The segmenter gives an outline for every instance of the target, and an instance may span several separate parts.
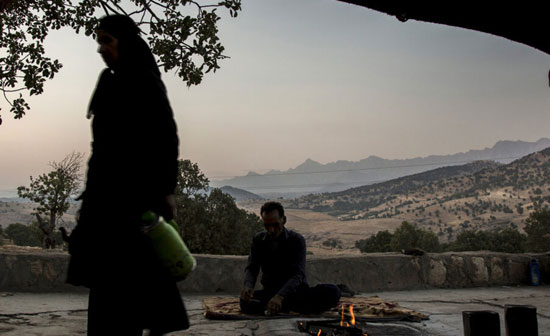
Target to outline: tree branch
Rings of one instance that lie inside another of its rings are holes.
[[[119,6],[121,5],[117,5],[119,4],[115,2],[114,4],[123,14],[128,15],[122,7]]]
[[[13,107],[13,105],[8,98],[6,94],[6,92],[4,88],[4,84],[2,81],[2,92],[5,99],[10,106]]]
[[[151,2],[158,6],[163,8],[168,9],[168,6],[165,5],[156,1],[152,0],[149,2]]]
[[[109,4],[104,1],[99,1],[100,5],[102,6],[104,11],[106,15],[110,15],[109,10],[110,10],[114,13],[116,13],[116,11],[109,6]]]
[[[39,223],[39,227],[42,231],[43,233],[47,235],[48,233],[47,229],[45,228],[47,227],[45,223],[41,217],[38,213],[35,213],[35,215]]]
[[[151,9],[148,2],[144,0],[139,1],[141,2],[146,9],[151,15],[153,17],[158,21],[161,21],[161,19],[156,16],[156,15]]]

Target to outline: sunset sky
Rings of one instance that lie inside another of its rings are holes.
[[[206,76],[201,86],[188,88],[172,73],[163,74],[179,129],[181,158],[192,159],[211,178],[245,175],[249,170],[262,173],[270,169],[285,170],[296,166],[308,158],[324,163],[339,160],[358,160],[374,155],[390,159],[402,159],[435,154],[449,154],[493,146],[499,140],[533,141],[550,136],[550,88],[548,84],[550,56],[532,48],[492,35],[456,28],[412,21],[404,23],[384,14],[333,0],[244,0],[242,11],[236,19],[224,17],[220,25],[220,37],[230,58],[221,62],[221,70]],[[48,171],[48,162],[61,160],[68,152],[76,151],[90,153],[90,121],[85,118],[88,102],[98,76],[104,66],[96,50],[98,45],[90,38],[66,30],[50,34],[46,44],[48,56],[60,59],[64,66],[54,80],[47,83],[43,95],[30,98],[31,110],[22,120],[12,120],[8,104],[2,99],[0,105],[4,122],[0,127],[0,196],[13,196],[18,185],[28,184],[29,176]]]

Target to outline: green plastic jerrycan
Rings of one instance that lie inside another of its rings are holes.
[[[143,231],[151,240],[154,249],[161,263],[170,273],[177,282],[183,280],[196,268],[196,260],[189,251],[176,229],[177,225],[173,220],[168,223],[161,217],[150,211],[142,215],[143,224]]]

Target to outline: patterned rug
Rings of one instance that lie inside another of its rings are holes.
[[[226,320],[272,319],[304,317],[310,318],[312,317],[335,318],[341,317],[342,313],[342,305],[344,308],[344,315],[350,316],[349,307],[353,304],[353,310],[356,320],[368,322],[401,321],[407,321],[420,322],[418,321],[429,319],[428,315],[405,308],[400,307],[398,303],[390,301],[386,301],[378,297],[356,297],[342,298],[336,307],[317,315],[305,315],[292,312],[280,314],[274,316],[254,315],[248,315],[240,312],[239,297],[208,297],[203,299],[204,316],[209,319]]]

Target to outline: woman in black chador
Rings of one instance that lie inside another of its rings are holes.
[[[67,283],[89,287],[88,335],[142,335],[143,329],[149,329],[152,336],[189,328],[186,311],[175,282],[157,260],[150,243],[140,231],[141,215],[150,209],[168,220],[173,217],[174,201],[173,193],[177,180],[178,139],[174,119],[158,67],[148,46],[139,35],[139,28],[128,16],[113,15],[101,18],[97,31],[98,50],[108,67],[101,75],[89,107],[88,117],[93,117],[92,125],[93,139],[91,156],[88,163],[87,179],[77,226],[70,237],[69,250],[71,255]]]

